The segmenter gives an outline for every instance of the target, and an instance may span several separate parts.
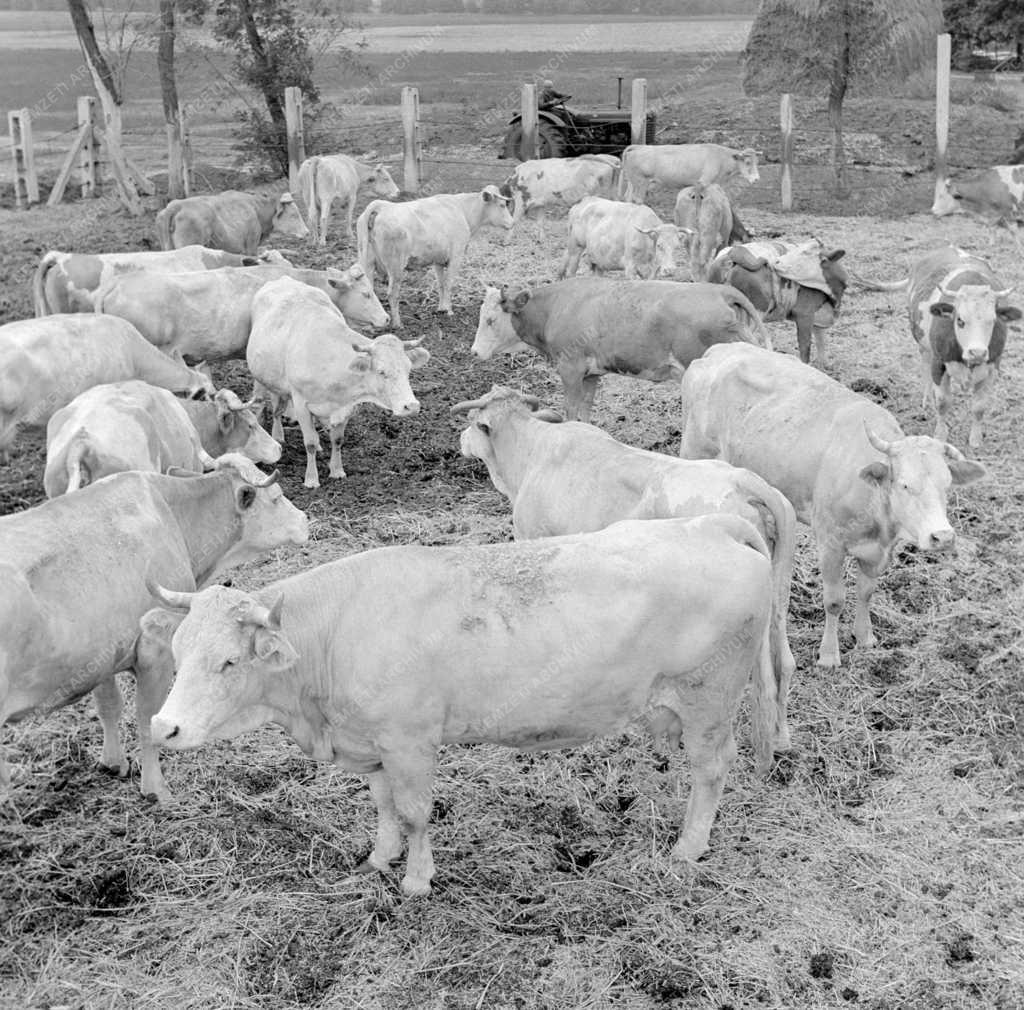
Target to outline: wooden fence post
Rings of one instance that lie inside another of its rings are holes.
[[[646,78],[635,78],[632,83],[631,108],[631,144],[641,145],[646,143],[647,82]]]
[[[421,182],[421,160],[419,126],[419,97],[418,88],[407,86],[402,88],[401,99],[401,110],[403,130],[403,189],[410,193],[418,193]]]
[[[182,158],[181,173],[184,196],[187,197],[191,195],[193,163],[190,133],[184,107],[179,102],[178,111],[178,127]]]
[[[780,107],[781,151],[781,207],[783,211],[791,211],[793,206],[792,189],[793,137],[794,121],[792,95],[788,93],[781,94]]]
[[[300,165],[305,159],[305,153],[303,129],[303,110],[301,89],[297,87],[287,87],[285,91],[285,110],[289,166],[289,189],[297,192],[298,184],[297,178]]]
[[[16,205],[19,209],[40,201],[38,182],[35,168],[31,122],[31,111],[27,108],[9,111],[8,117],[14,167],[14,182]]]
[[[79,157],[80,193],[82,198],[96,197],[101,176],[99,160],[99,149],[94,132],[97,118],[97,101],[95,97],[83,95],[77,97],[77,108],[78,122],[80,130],[87,124],[90,128],[83,142]]]
[[[936,177],[934,193],[936,200],[944,189],[947,175],[947,149],[949,125],[951,59],[951,36],[947,33],[937,35],[936,106],[936,148],[935,165]]]
[[[523,84],[521,92],[521,142],[519,154],[523,161],[538,157],[538,121],[536,88],[535,84]]]

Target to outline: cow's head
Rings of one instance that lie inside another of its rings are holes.
[[[488,286],[479,312],[478,327],[471,350],[474,355],[481,360],[489,360],[494,354],[502,352],[512,353],[530,348],[519,338],[513,323],[513,318],[529,301],[530,293],[526,288],[510,293],[507,286],[500,289]]]
[[[187,366],[180,349],[174,348],[169,353],[169,357],[180,365],[186,372],[184,389],[189,399],[201,399],[212,398],[217,391],[208,367],[205,362],[201,362],[194,367]]]
[[[411,370],[422,366],[429,360],[430,352],[420,346],[421,340],[404,341],[392,334],[384,334],[357,349],[349,366],[350,377],[357,382],[351,398],[356,402],[372,402],[400,417],[412,416],[419,412],[420,405],[411,388],[409,376]]]
[[[368,176],[367,183],[374,194],[385,199],[393,199],[399,196],[401,191],[391,176],[387,168],[383,164],[378,164],[373,167],[371,174]]]
[[[214,397],[217,413],[218,427],[224,440],[225,451],[239,451],[255,462],[272,464],[277,462],[281,455],[281,446],[261,425],[253,408],[259,401],[253,400],[243,403],[235,393],[228,389],[220,389]]]
[[[758,168],[758,152],[752,148],[746,148],[736,153],[735,156],[737,167],[740,175],[748,182],[752,184],[758,182],[760,178]]]
[[[656,227],[646,228],[635,226],[636,230],[649,238],[652,244],[652,253],[653,277],[670,277],[677,271],[677,256],[684,247],[685,240],[693,233],[691,229],[668,224],[662,224]]]
[[[358,263],[343,271],[331,268],[326,271],[328,288],[327,292],[331,299],[350,325],[381,327],[388,325],[391,318],[377,297],[370,279]]]
[[[513,202],[512,198],[504,195],[496,185],[489,184],[480,192],[483,205],[483,212],[481,224],[487,224],[507,230],[513,227],[513,217],[509,207]]]
[[[291,193],[286,191],[279,197],[273,218],[272,229],[289,236],[296,238],[306,238],[309,234],[309,230],[302,218],[301,214],[295,203]]]
[[[989,347],[996,321],[1010,322],[1021,318],[1021,309],[999,303],[1012,293],[1012,288],[996,291],[986,285],[964,285],[954,291],[941,290],[939,299],[930,306],[931,315],[952,321],[954,334],[964,362],[969,366],[983,364],[988,360]]]
[[[861,478],[876,486],[886,500],[899,537],[913,543],[922,551],[951,549],[955,542],[955,534],[947,518],[946,501],[950,486],[972,483],[987,473],[981,464],[967,459],[952,445],[927,436],[908,436],[889,441],[881,439],[865,424],[866,437],[883,458],[864,467],[860,473]]]
[[[935,216],[944,216],[963,211],[953,186],[948,179],[941,179],[937,185],[931,212]]]
[[[273,704],[279,692],[275,679],[295,664],[300,655],[281,629],[284,596],[278,596],[269,608],[247,593],[223,586],[211,586],[199,592],[176,592],[151,584],[150,592],[166,608],[186,614],[172,635],[171,646],[176,675],[173,687],[151,723],[152,742],[174,749],[194,748],[212,739],[227,739],[270,722],[281,713]]]

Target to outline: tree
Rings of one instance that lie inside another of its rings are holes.
[[[168,143],[168,195],[170,199],[184,197],[184,163],[181,139],[178,95],[175,72],[175,0],[159,0],[159,16],[157,62]]]
[[[941,0],[762,0],[744,52],[744,89],[747,94],[790,93],[816,96],[827,88],[829,123],[833,133],[832,160],[837,194],[848,195],[842,132],[842,106],[850,88],[870,91],[887,82],[904,79],[934,56],[936,35],[942,31]]]
[[[944,0],[943,11],[946,28],[953,37],[955,49],[963,51],[991,44],[1014,46],[1019,60],[1024,42],[1024,7],[1019,0]]]

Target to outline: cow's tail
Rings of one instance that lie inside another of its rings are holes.
[[[156,235],[161,249],[166,251],[172,249],[173,221],[178,209],[171,202],[156,215],[155,224]]]
[[[44,256],[37,267],[33,277],[32,287],[35,316],[40,317],[52,314],[54,310],[47,302],[46,287],[47,276],[57,261],[59,253],[51,251]]]
[[[372,283],[376,261],[372,232],[378,212],[374,200],[356,221],[358,259],[367,277]]]
[[[908,289],[910,282],[910,277],[908,276],[898,281],[886,282],[875,281],[864,278],[859,275],[851,268],[847,267],[846,272],[849,278],[854,281],[857,285],[867,290],[889,292],[902,291]]]
[[[320,157],[315,155],[306,159],[300,167],[297,181],[301,198],[306,206],[307,224],[312,236],[316,238],[319,213],[319,203],[316,182]]]
[[[65,472],[67,480],[65,493],[70,493],[90,484],[92,480],[92,471],[87,458],[89,453],[88,433],[83,429],[79,429],[70,441],[65,459]]]
[[[751,343],[756,343],[751,337],[751,332],[756,332],[761,341],[761,346],[768,350],[774,350],[771,338],[757,310],[745,295],[737,289],[727,285],[722,286],[730,291],[726,296],[734,310],[743,314],[747,318],[739,320],[744,328],[744,339]]]

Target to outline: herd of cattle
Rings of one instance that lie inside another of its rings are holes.
[[[0,452],[5,458],[20,426],[46,426],[45,504],[0,519],[0,723],[55,709],[93,692],[103,729],[102,763],[128,773],[118,726],[122,702],[115,674],[134,671],[143,792],[170,801],[156,754],[278,722],[310,756],[368,776],[379,822],[366,868],[387,869],[409,844],[402,890],[427,894],[434,869],[427,832],[431,783],[441,743],[490,741],[517,748],[565,748],[643,721],[675,747],[684,741],[694,783],[675,857],[693,861],[704,852],[735,750],[733,716],[749,682],[757,766],[791,746],[786,703],[795,665],[786,628],[798,519],[813,529],[823,581],[825,623],[817,662],[838,667],[845,557],[857,560],[856,644],[874,646],[869,600],[900,539],[932,552],[953,546],[946,493],[986,472],[946,440],[950,376],[962,375],[973,386],[971,449],[981,446],[982,420],[1010,322],[1022,316],[986,262],[949,246],[927,254],[904,280],[873,287],[906,290],[912,334],[921,351],[925,401],[938,409],[935,436],[907,436],[892,413],[809,366],[813,334],[819,365],[848,281],[840,251],[809,243],[751,240],[722,186],[734,178],[757,179],[756,154],[710,144],[628,148],[624,154],[524,162],[502,186],[402,201],[388,170],[341,155],[310,158],[299,173],[308,226],[291,194],[267,198],[236,192],[173,201],[156,216],[162,252],[46,253],[32,281],[36,318],[0,326]],[[511,500],[515,543],[488,546],[392,547],[348,556],[248,593],[213,583],[230,567],[308,538],[307,519],[255,465],[279,460],[285,410],[299,424],[307,454],[305,487],[317,488],[318,419],[330,430],[330,477],[344,477],[340,448],[349,416],[364,401],[406,417],[420,410],[409,376],[430,358],[419,342],[355,328],[400,326],[401,278],[410,266],[434,266],[441,311],[451,313],[452,285],[471,237],[485,225],[504,230],[558,202],[569,207],[561,279],[531,288],[485,290],[473,352],[480,359],[529,347],[547,357],[564,382],[566,421],[529,395],[500,386],[450,411],[468,415],[460,451],[485,463],[494,486]],[[600,376],[609,372],[655,381],[680,378],[685,422],[680,458],[626,446],[587,422]],[[301,270],[260,245],[275,233],[324,243],[333,201],[346,207],[349,240],[359,188],[375,194],[355,223],[358,262],[346,269]],[[1021,219],[1024,169],[991,170],[962,197],[1011,226]],[[204,361],[245,357],[253,379],[252,399],[215,387]],[[772,351],[764,320],[795,321],[801,360]],[[643,202],[652,184],[679,190],[671,224]],[[388,311],[373,291],[378,269],[388,277]],[[261,428],[257,403],[271,406],[272,433]],[[0,786],[11,781],[0,753]],[[687,257],[690,281],[675,280]]]

